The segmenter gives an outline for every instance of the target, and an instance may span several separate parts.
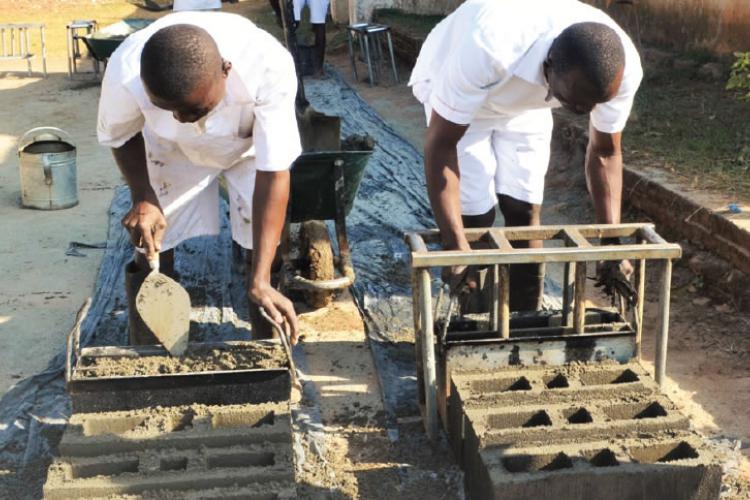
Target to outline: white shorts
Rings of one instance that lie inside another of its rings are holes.
[[[253,157],[245,158],[228,169],[220,169],[195,165],[178,151],[172,151],[163,162],[151,160],[147,144],[148,170],[151,185],[154,190],[167,220],[167,228],[162,244],[162,251],[172,249],[183,241],[194,237],[220,234],[219,176],[224,176],[229,197],[230,221],[233,240],[246,249],[253,249],[252,232],[252,202],[256,176],[255,161]]]
[[[473,122],[459,142],[457,148],[460,177],[460,190],[462,215],[481,215],[492,209],[497,203],[497,195],[502,194],[532,204],[541,204],[543,200],[544,181],[550,158],[550,148],[552,129],[552,115],[546,111],[523,121],[515,119],[514,123],[523,122],[525,126],[533,121],[534,127],[522,126],[523,131],[513,130],[509,120],[485,120]],[[424,104],[428,123],[431,115],[430,105]]]
[[[294,13],[295,21],[301,21],[301,13],[304,6],[308,4],[310,11],[310,24],[325,24],[329,4],[329,0],[293,0]]]

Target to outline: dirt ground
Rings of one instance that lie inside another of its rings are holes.
[[[107,208],[119,176],[108,151],[96,145],[94,108],[99,88],[83,77],[71,83],[64,74],[64,23],[86,16],[106,24],[125,17],[152,17],[122,0],[83,1],[23,0],[3,6],[0,22],[36,21],[48,24],[50,69],[59,72],[44,80],[5,73],[0,84],[0,230],[13,238],[0,239],[0,271],[4,278],[0,293],[0,392],[6,391],[17,379],[38,372],[59,349],[81,303],[90,295],[101,253],[92,249],[85,258],[64,256],[69,241],[106,241]],[[361,322],[350,300],[345,296],[328,309],[303,316],[307,339],[303,344],[316,390],[326,437],[322,461],[304,465],[303,478],[311,498],[461,498],[462,491],[447,447],[428,444],[416,419],[400,422],[400,439],[394,443],[386,428],[380,392]],[[668,362],[669,394],[692,418],[696,428],[717,439],[735,440],[745,456],[750,456],[750,377],[749,312],[735,310],[730,302],[716,300],[685,265],[677,263],[673,282],[671,338]],[[18,209],[19,191],[15,143],[24,130],[49,123],[71,132],[77,140],[81,205],[60,212],[41,212]],[[421,150],[425,117],[405,85],[409,69],[401,67],[401,85],[386,84],[372,88],[362,83],[352,82],[364,98],[405,137]],[[580,180],[563,173],[553,186],[567,195],[548,198],[544,222],[589,222],[585,195],[569,187]],[[226,10],[246,13],[263,25],[272,25],[272,16],[265,0],[251,0],[226,6]],[[653,359],[655,298],[649,295],[644,357]],[[346,54],[339,50],[328,59],[351,82],[351,70]],[[743,498],[742,484],[733,484],[730,498]],[[3,62],[0,71],[25,68],[22,64]],[[748,461],[738,467],[750,479]],[[571,162],[562,152],[559,161]]]

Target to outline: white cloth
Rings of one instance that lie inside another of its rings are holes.
[[[301,151],[294,106],[297,82],[293,61],[287,50],[274,38],[241,16],[217,12],[204,13],[182,12],[166,16],[127,38],[110,58],[102,85],[97,130],[99,143],[116,149],[142,131],[146,147],[149,179],[167,219],[168,227],[163,244],[164,249],[172,248],[187,238],[219,232],[217,177],[224,175],[229,192],[233,238],[243,247],[252,248],[251,216],[255,171],[278,171],[288,169]],[[180,23],[193,24],[206,30],[214,39],[224,59],[232,63],[223,100],[205,117],[195,123],[179,123],[172,114],[153,105],[146,94],[140,76],[140,53],[149,37],[163,27]]]
[[[308,5],[310,12],[310,24],[325,24],[329,4],[329,0],[293,0],[294,13],[295,21],[301,21],[301,13],[304,6]]]
[[[174,0],[173,5],[173,11],[204,10],[217,10],[221,9],[221,0]]]
[[[462,206],[470,216],[490,210],[487,191],[493,187],[483,186],[474,178],[494,179],[496,191],[530,203],[541,203],[545,173],[548,165],[552,124],[551,109],[561,105],[556,99],[545,101],[548,89],[543,72],[543,63],[554,39],[567,27],[578,22],[598,22],[613,28],[620,37],[625,51],[625,65],[623,79],[617,95],[609,102],[596,105],[589,115],[593,126],[602,133],[622,132],[643,74],[637,50],[625,32],[604,12],[576,0],[468,0],[434,28],[424,43],[409,82],[415,96],[429,110],[433,109],[442,117],[457,124],[470,125],[467,134],[471,138],[459,143],[459,163],[462,179]],[[515,153],[510,154],[506,140],[510,136],[518,143]],[[474,144],[472,154],[463,147],[468,143]],[[481,148],[477,143],[477,134],[485,138]],[[546,152],[537,150],[546,144]]]

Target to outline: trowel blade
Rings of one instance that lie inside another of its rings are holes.
[[[191,305],[189,295],[179,283],[165,275],[157,272],[151,272],[144,281],[136,297],[136,307],[144,322],[173,357],[184,354],[188,344]]]

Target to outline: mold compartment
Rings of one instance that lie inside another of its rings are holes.
[[[275,422],[275,412],[271,410],[253,409],[249,409],[244,411],[218,412],[213,414],[211,418],[211,424],[213,429],[225,428],[248,427],[256,428],[268,425],[273,425]]]
[[[173,458],[162,458],[160,461],[160,465],[159,467],[161,471],[181,471],[187,469],[188,461],[188,457],[177,457]]]
[[[101,476],[115,476],[127,473],[137,473],[139,466],[139,459],[130,457],[116,460],[98,462],[73,464],[71,471],[71,479],[83,479]]]
[[[543,455],[521,455],[509,456],[502,459],[502,463],[505,469],[511,473],[527,473],[547,471],[547,472],[571,468],[573,467],[572,460],[565,454],[561,452],[557,454]]]
[[[626,369],[624,370],[600,370],[581,373],[579,377],[581,382],[584,386],[599,385],[607,385],[629,383],[638,382],[640,379],[636,373],[630,369]]]
[[[495,379],[488,379],[476,380],[471,382],[471,388],[472,392],[483,393],[517,391],[524,391],[531,390],[531,385],[529,381],[526,377],[522,376],[518,377]]]
[[[649,419],[667,416],[667,411],[659,402],[652,402],[634,403],[628,404],[614,405],[603,409],[603,411],[608,418],[612,420],[632,420]]]
[[[547,426],[551,426],[552,422],[550,417],[546,411],[541,410],[534,412],[528,412],[501,414],[496,414],[488,416],[488,426],[494,429],[525,428]]]
[[[264,467],[273,466],[275,463],[274,452],[237,452],[235,453],[217,454],[207,457],[207,465],[208,469],[221,468],[256,467]]]
[[[567,422],[571,424],[581,424],[590,423],[594,421],[589,411],[583,407],[579,408],[573,408],[567,409],[563,411],[563,415]]]
[[[195,416],[195,412],[189,411],[182,414],[171,417],[170,421],[169,432],[178,432],[187,430],[192,429],[193,425],[193,420]]]
[[[557,389],[566,388],[570,387],[568,379],[565,375],[561,374],[557,374],[555,375],[551,375],[543,378],[545,385],[548,389]]]
[[[607,448],[601,450],[584,454],[584,457],[595,467],[609,467],[621,465],[618,461],[614,452]]]
[[[636,449],[631,449],[630,454],[633,459],[639,463],[647,464],[654,463],[666,463],[681,460],[698,458],[699,454],[695,448],[686,441],[660,444]]]
[[[87,417],[82,426],[84,436],[88,437],[109,434],[124,434],[137,428],[144,425],[148,417],[142,415],[130,416],[116,416],[97,417]]]

